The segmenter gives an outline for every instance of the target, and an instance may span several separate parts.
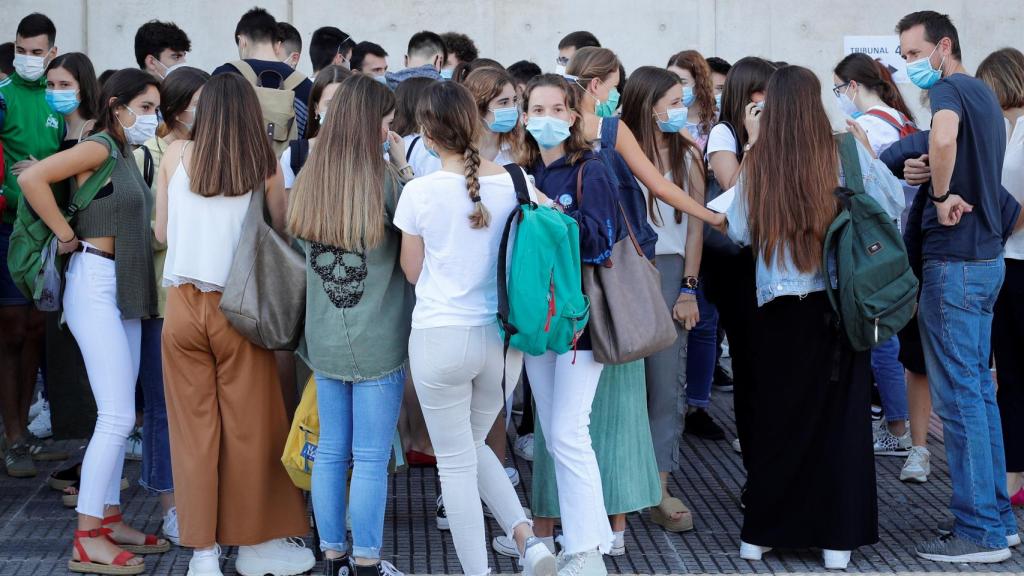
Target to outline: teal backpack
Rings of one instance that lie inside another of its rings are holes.
[[[849,133],[836,136],[845,180],[845,187],[838,187],[835,192],[842,205],[841,211],[826,232],[823,253],[823,268],[826,272],[826,291],[854,350],[867,351],[898,333],[915,316],[918,281],[911,268],[903,239],[893,220],[877,202],[865,192],[856,141]]]
[[[519,205],[510,215],[505,225],[500,245],[497,275],[498,287],[498,317],[505,344],[535,356],[550,350],[560,354],[573,349],[589,319],[589,301],[582,291],[581,264],[578,225],[575,220],[551,208],[540,206],[530,200],[527,182],[522,169],[515,165],[506,165],[506,169],[512,177]],[[508,249],[511,228],[518,221],[509,269]]]

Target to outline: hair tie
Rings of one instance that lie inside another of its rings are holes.
[[[481,202],[481,198],[479,194],[474,194],[470,196],[470,199],[475,203],[479,203]]]

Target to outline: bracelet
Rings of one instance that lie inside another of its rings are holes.
[[[408,169],[409,174],[414,176],[415,174],[413,167],[408,164],[402,168],[398,170],[399,174],[405,174]]]
[[[59,244],[69,244],[73,242],[77,239],[77,235],[73,233],[73,234],[72,238],[66,241],[61,240],[59,237],[57,239]]]
[[[692,295],[696,296],[696,290],[692,288],[690,288],[683,286],[685,287],[681,287],[679,291],[679,295]]]

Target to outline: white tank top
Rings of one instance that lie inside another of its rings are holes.
[[[190,179],[183,165],[180,161],[168,184],[168,205],[167,248],[163,279],[163,286],[178,286],[190,283],[205,292],[223,290],[241,234],[243,221],[249,205],[251,193],[234,197],[217,196],[205,197],[193,192],[190,187]]]

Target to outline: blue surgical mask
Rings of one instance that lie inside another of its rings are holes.
[[[445,80],[451,80],[453,77],[454,69],[441,69],[440,74],[441,78]]]
[[[717,109],[721,111],[722,105],[722,95],[723,94],[719,93],[715,95],[715,104]]]
[[[906,71],[909,78],[913,84],[920,88],[925,90],[929,89],[933,86],[941,79],[942,73],[941,69],[944,62],[945,56],[940,62],[939,69],[932,68],[930,59],[937,49],[939,45],[936,45],[932,52],[928,57],[917,60],[906,65]]]
[[[430,156],[436,159],[440,159],[440,156],[438,152],[433,148],[427,145],[425,141],[424,142],[424,148]]]
[[[519,110],[515,106],[506,108],[492,109],[494,116],[494,121],[487,125],[491,131],[497,133],[508,133],[514,129],[519,120]]]
[[[683,93],[682,102],[685,107],[691,107],[695,99],[695,94],[693,88],[689,86],[683,87]]]
[[[390,152],[390,148],[391,144],[390,145],[390,140],[385,140],[382,145],[384,154],[388,154]]]
[[[387,85],[387,78],[386,73],[377,76],[373,76],[373,79],[377,81],[382,84]]]
[[[656,113],[657,125],[662,132],[669,133],[677,133],[686,126],[688,110],[686,107],[668,109],[665,114],[666,120],[661,120],[661,114]]]
[[[77,90],[60,90],[46,89],[45,94],[45,98],[52,110],[59,114],[64,115],[70,114],[78,107],[80,103],[77,96]]]
[[[526,130],[530,133],[539,146],[544,149],[548,149],[556,147],[566,140],[570,135],[570,124],[563,120],[549,116],[534,116],[529,119],[526,126]]]

